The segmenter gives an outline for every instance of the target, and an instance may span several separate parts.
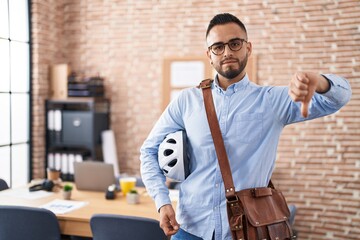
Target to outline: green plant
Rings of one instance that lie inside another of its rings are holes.
[[[65,184],[63,188],[64,191],[71,191],[73,188],[73,186],[69,184]]]
[[[131,189],[129,192],[129,193],[136,194],[139,192],[135,189]]]

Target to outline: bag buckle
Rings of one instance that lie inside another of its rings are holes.
[[[198,86],[198,88],[204,89],[209,88],[211,88],[213,80],[214,79],[204,79],[206,80],[202,80]]]
[[[232,195],[234,196],[226,197],[228,203],[231,204],[237,203],[239,200],[238,196],[236,195]]]

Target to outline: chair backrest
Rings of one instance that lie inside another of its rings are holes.
[[[295,219],[296,214],[297,210],[296,206],[292,204],[289,204],[288,207],[290,211],[290,215],[289,222],[291,226],[294,225]]]
[[[145,240],[166,240],[167,238],[162,229],[161,229],[157,220],[140,217],[127,216],[110,214],[96,214],[91,217],[90,223],[93,236],[93,240]]]
[[[25,239],[30,240],[37,240],[41,239],[54,240],[61,240],[61,236],[59,224],[57,219],[54,213],[46,209],[36,208],[31,207],[13,206],[0,206],[0,239],[23,240]]]
[[[5,180],[4,180],[0,178],[0,191],[5,190],[9,188],[8,185]]]

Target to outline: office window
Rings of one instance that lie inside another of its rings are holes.
[[[29,29],[29,7],[28,0],[0,0],[0,85],[0,165],[0,178],[4,179],[11,187],[14,187],[26,184],[30,178],[30,77],[30,52]]]

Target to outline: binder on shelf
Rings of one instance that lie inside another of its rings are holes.
[[[74,181],[74,166],[75,158],[75,154],[71,153],[68,156],[68,166],[69,168],[68,181]]]
[[[62,133],[61,135],[62,127],[62,114],[61,110],[55,110],[54,113],[54,128],[55,140],[54,138],[55,143],[60,143],[62,139]]]
[[[54,155],[53,153],[48,153],[47,157],[48,165],[47,163],[48,168],[53,169],[55,168],[55,164]]]
[[[55,129],[54,125],[55,119],[54,121],[55,116],[53,115],[55,115],[55,111],[53,110],[49,110],[47,113],[47,126],[49,139],[51,142],[55,142],[56,139],[55,134]]]
[[[75,155],[71,153],[68,155],[69,167],[69,172],[70,174],[74,174],[74,169]]]
[[[55,169],[57,170],[61,170],[61,155],[60,153],[56,153],[54,154],[55,158],[54,156],[55,164]]]
[[[68,169],[68,155],[69,154],[63,153],[61,155],[61,178],[66,181],[67,181],[69,172]]]

